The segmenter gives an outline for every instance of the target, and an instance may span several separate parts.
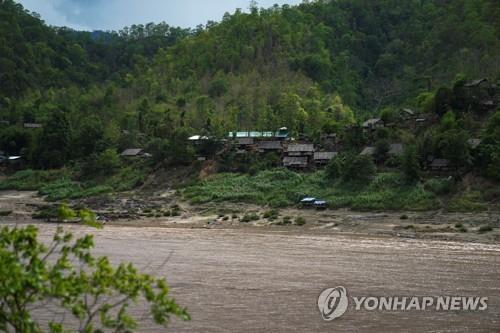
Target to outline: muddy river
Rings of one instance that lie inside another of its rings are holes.
[[[320,215],[310,212],[305,227],[250,227],[219,222],[206,229],[206,220],[213,220],[215,216],[201,217],[195,212],[177,218],[143,219],[107,225],[101,230],[75,225],[65,226],[78,235],[94,233],[97,254],[109,256],[113,262],[131,261],[146,272],[165,277],[170,284],[172,294],[182,306],[186,306],[193,319],[189,322],[173,321],[167,331],[174,332],[500,332],[500,245],[498,231],[482,235],[473,230],[484,223],[499,224],[499,214],[447,214],[434,216],[426,213],[410,215],[409,222],[400,221],[398,214],[344,213],[329,211]],[[401,311],[356,310],[353,297],[456,296],[487,297],[487,309],[482,311],[438,311],[434,309]],[[50,241],[57,225],[32,220],[33,207],[44,202],[33,192],[0,191],[0,209],[13,211],[9,216],[0,217],[0,224],[37,223],[43,240]],[[324,321],[318,309],[318,297],[324,289],[343,286],[347,291],[349,305],[345,314],[331,321]],[[414,231],[406,237],[396,236],[405,230],[392,230],[402,223],[411,223],[418,227],[424,224],[441,229],[444,222],[452,227],[446,229],[446,237],[455,236],[452,240],[421,238],[422,234]],[[454,223],[468,221],[469,233],[450,233]],[[139,332],[162,332],[166,331],[143,321]],[[50,319],[53,314],[41,312],[37,314],[43,319]],[[135,315],[142,315],[145,309],[137,308]],[[330,225],[339,225],[344,228],[323,228]]]
[[[114,262],[131,261],[149,272],[166,277],[171,285],[172,293],[179,303],[187,307],[192,317],[190,322],[173,321],[168,331],[175,332],[459,332],[500,332],[500,245],[352,235],[322,235],[281,231],[246,229],[203,229],[106,226],[102,231],[79,226],[69,226],[76,234],[95,233],[96,253],[109,256]],[[484,311],[369,311],[365,309],[356,311],[351,303],[344,315],[330,322],[323,321],[317,306],[317,298],[323,289],[337,286],[345,287],[349,296],[475,296],[488,297],[488,309]],[[48,240],[54,231],[55,225],[39,225],[42,237]],[[163,332],[164,330],[143,324],[141,332]]]

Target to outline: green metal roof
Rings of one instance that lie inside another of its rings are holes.
[[[229,132],[228,135],[229,138],[243,138],[247,137],[254,138],[270,138],[275,137],[284,138],[288,137],[288,132],[280,131],[275,132],[269,131],[241,131],[239,132]]]

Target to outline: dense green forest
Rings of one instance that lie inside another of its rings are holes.
[[[264,9],[251,2],[249,12],[226,13],[220,22],[209,22],[194,29],[181,29],[162,23],[131,26],[117,32],[82,32],[64,28],[47,26],[36,13],[31,13],[12,0],[0,0],[0,148],[8,155],[22,155],[29,167],[42,169],[68,167],[81,179],[96,177],[121,167],[117,152],[129,147],[143,147],[153,154],[153,164],[190,163],[193,153],[185,138],[191,134],[205,134],[221,138],[230,130],[275,130],[285,125],[294,136],[303,135],[313,140],[323,134],[335,132],[345,141],[347,150],[358,150],[369,141],[352,128],[367,118],[378,116],[390,121],[401,107],[410,108],[420,114],[438,116],[433,125],[418,133],[401,130],[378,134],[377,145],[381,148],[388,139],[403,142],[414,149],[420,164],[430,155],[448,158],[460,167],[475,166],[478,173],[494,179],[500,177],[500,156],[499,115],[492,110],[483,113],[477,96],[470,96],[464,87],[471,79],[488,78],[490,85],[485,93],[494,98],[496,85],[500,79],[500,7],[497,0],[394,0],[372,1],[368,0],[306,1],[298,6],[276,6]],[[472,137],[484,140],[475,156],[463,143]],[[43,128],[23,128],[23,123],[41,123]]]

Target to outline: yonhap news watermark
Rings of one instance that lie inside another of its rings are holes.
[[[446,296],[442,295],[418,296],[349,296],[346,289],[341,286],[329,288],[322,291],[318,298],[318,307],[323,320],[330,321],[340,317],[348,311],[441,311],[485,311],[488,307],[488,297],[472,296]]]

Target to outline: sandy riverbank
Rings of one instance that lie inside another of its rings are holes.
[[[439,211],[411,212],[412,211],[358,212],[346,209],[317,211],[312,209],[300,209],[292,208],[280,209],[278,218],[272,220],[262,217],[269,208],[251,205],[230,203],[192,206],[187,203],[178,201],[172,193],[155,194],[149,196],[128,193],[102,200],[91,199],[75,201],[74,204],[80,204],[95,210],[101,215],[107,218],[107,225],[142,227],[229,229],[249,229],[316,234],[353,234],[373,236],[462,241],[490,243],[500,243],[500,212],[450,213]],[[0,191],[0,211],[12,211],[8,216],[0,217],[3,221],[19,223],[33,223],[32,215],[41,206],[48,204],[34,192]],[[165,216],[167,211],[173,206],[178,207],[178,216]],[[249,222],[240,222],[245,215],[256,215],[259,219]],[[293,220],[301,216],[306,223],[301,226],[295,225]],[[483,232],[478,230],[484,226],[491,226],[493,231]],[[291,223],[286,225],[282,223],[284,217],[290,217]]]

